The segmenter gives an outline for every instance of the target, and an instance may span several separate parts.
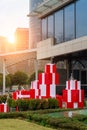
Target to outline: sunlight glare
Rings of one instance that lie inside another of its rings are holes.
[[[15,39],[13,35],[9,35],[11,36],[8,36],[8,42],[12,44],[14,44],[15,43]]]

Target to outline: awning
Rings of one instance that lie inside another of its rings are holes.
[[[63,6],[68,3],[74,1],[72,0],[46,0],[46,1],[39,5],[32,11],[29,13],[30,14],[26,16],[31,17],[36,15],[41,18],[42,17],[43,17],[53,11]]]

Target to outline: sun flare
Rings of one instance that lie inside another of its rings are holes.
[[[8,36],[8,42],[12,44],[14,44],[15,43],[15,39],[13,35],[9,35],[11,36]]]

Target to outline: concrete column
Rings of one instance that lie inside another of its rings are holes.
[[[5,77],[5,63],[6,59],[3,59],[3,96],[5,93],[5,80],[6,82]]]

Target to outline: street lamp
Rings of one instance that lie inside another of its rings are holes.
[[[6,87],[5,83],[6,79],[5,78],[5,65],[6,59],[3,58],[3,96],[5,93],[5,85]]]

